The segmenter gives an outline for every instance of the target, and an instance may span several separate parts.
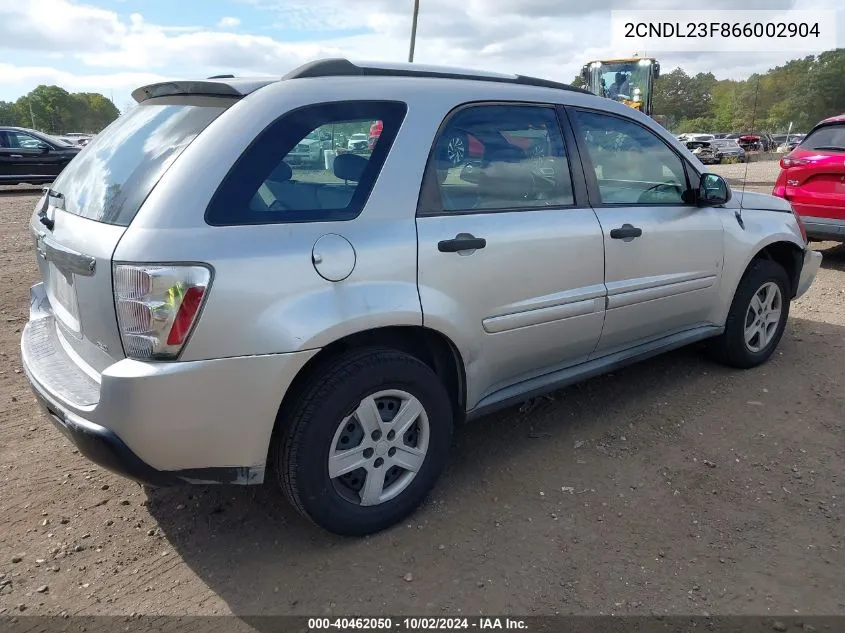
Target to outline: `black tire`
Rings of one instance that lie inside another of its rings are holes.
[[[726,321],[724,333],[708,342],[708,350],[712,358],[726,365],[737,368],[746,369],[758,366],[767,361],[777,347],[785,329],[789,313],[791,293],[789,279],[783,267],[773,261],[759,259],[751,264],[741,280],[735,293]],[[781,294],[782,308],[779,322],[770,341],[760,351],[751,351],[745,341],[745,332],[746,318],[752,299],[763,286],[771,282],[777,285]]]
[[[363,536],[388,528],[413,512],[433,488],[445,465],[450,448],[453,422],[451,401],[443,383],[429,367],[414,357],[392,349],[377,348],[350,352],[339,357],[315,373],[292,407],[288,418],[282,420],[274,466],[280,485],[293,505],[305,516],[322,528],[340,535]],[[422,404],[429,421],[428,449],[422,465],[405,489],[394,498],[376,505],[364,506],[354,503],[340,493],[329,475],[328,457],[339,423],[352,412],[365,397],[387,389],[398,389],[411,394]]]

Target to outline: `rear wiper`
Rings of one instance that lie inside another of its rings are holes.
[[[817,146],[812,149],[815,150],[824,150],[841,151],[845,151],[845,146],[827,145],[823,145],[821,146]]]
[[[48,187],[46,187],[42,190],[44,194],[44,202],[38,213],[39,220],[48,230],[53,231],[55,224],[54,220],[48,217],[47,214],[50,198],[55,198],[63,202],[65,196],[61,193]]]
[[[64,194],[53,189],[49,187],[42,188],[42,193],[47,195],[47,199],[52,197],[57,199],[64,200]]]

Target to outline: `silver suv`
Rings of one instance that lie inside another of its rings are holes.
[[[150,485],[209,483],[256,484],[275,477],[297,508],[320,526],[338,533],[360,535],[386,528],[414,510],[434,485],[447,459],[454,424],[662,352],[702,340],[717,359],[745,369],[767,361],[783,334],[791,300],[808,290],[820,264],[788,202],[768,195],[734,193],[661,126],[633,109],[565,85],[526,77],[412,65],[354,64],[346,60],[324,60],[300,67],[281,79],[222,79],[151,84],[132,93],[139,104],[100,134],[72,161],[38,203],[31,220],[42,281],[31,290],[31,316],[20,343],[26,375],[49,416],[91,461]],[[322,164],[286,160],[306,138],[329,139]],[[348,151],[349,140],[380,122],[383,128],[372,149]],[[460,162],[449,148],[457,138],[464,144]]]

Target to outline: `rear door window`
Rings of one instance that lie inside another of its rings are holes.
[[[549,106],[511,105],[475,105],[462,109],[449,119],[436,140],[429,166],[430,173],[436,173],[443,212],[478,212],[572,206],[575,202],[567,152],[554,107]]]
[[[815,151],[830,151],[845,152],[845,124],[831,124],[818,128],[809,134],[800,144],[801,149]]]
[[[212,225],[230,225],[349,220],[357,216],[365,205],[406,112],[405,103],[374,101],[345,101],[307,106],[282,116],[264,130],[238,160],[217,191],[206,213],[206,221]],[[383,123],[383,130],[371,145],[368,132],[378,120]]]
[[[200,97],[169,97],[146,101],[121,116],[93,139],[63,170],[51,187],[64,196],[64,210],[70,213],[108,224],[128,226],[144,201],[170,165],[199,134],[235,101],[230,98]]]

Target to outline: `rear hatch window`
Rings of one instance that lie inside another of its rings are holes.
[[[129,225],[146,198],[169,166],[202,131],[235,101],[230,98],[200,97],[182,97],[155,98],[140,104],[119,118],[94,138],[62,172],[51,187],[64,196],[63,211],[99,222],[125,227]]]
[[[101,133],[69,163],[50,188],[57,194],[42,199],[46,215],[54,219],[52,228],[45,227],[34,213],[31,223],[41,255],[36,259],[64,346],[71,349],[93,372],[100,372],[125,355],[115,314],[112,273],[112,259],[115,248],[144,201],[164,173],[192,141],[235,100],[190,95],[146,101],[122,116]]]
[[[818,128],[811,132],[800,144],[801,149],[813,151],[826,151],[845,152],[845,123],[840,124],[828,124]]]

